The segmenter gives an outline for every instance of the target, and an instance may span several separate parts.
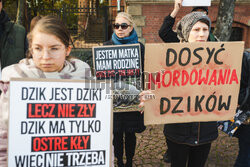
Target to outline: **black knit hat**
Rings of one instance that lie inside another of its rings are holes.
[[[194,12],[200,9],[207,13],[208,15],[208,7],[204,6],[196,6],[195,8],[194,6],[191,12]]]

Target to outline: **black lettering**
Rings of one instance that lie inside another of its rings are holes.
[[[210,95],[207,100],[206,104],[206,108],[208,112],[212,112],[214,109],[216,105],[217,99],[218,98],[214,95]],[[211,108],[209,108],[210,100],[213,100],[213,104]]]
[[[190,62],[191,56],[191,52],[189,48],[185,47],[186,48],[182,48],[179,55],[179,63],[181,66],[185,66]],[[183,63],[182,60],[182,56],[184,51],[186,51],[188,53],[188,57],[186,63]]]
[[[172,113],[182,113],[185,111],[181,110],[177,110],[178,106],[179,106],[183,99],[183,97],[172,97],[173,100],[178,100],[177,104],[175,106],[172,111]]]
[[[160,103],[160,114],[162,115],[168,112],[171,106],[171,103],[169,99],[167,98],[161,98]],[[163,109],[164,105],[164,101],[167,102],[167,107],[165,111]]]
[[[170,47],[167,51],[166,56],[166,66],[172,66],[174,63],[175,65],[175,63],[177,59],[177,54],[175,50],[171,48]],[[174,58],[172,62],[170,64],[170,54],[172,51]]]
[[[208,58],[206,64],[210,64],[209,63],[212,57],[215,50],[215,49],[214,47],[211,52],[210,50],[211,49],[207,47],[206,49],[209,57]]]
[[[24,87],[22,89],[22,100],[27,100],[28,98],[28,89]]]
[[[217,64],[223,64],[223,62],[219,61],[217,58],[218,54],[226,49],[223,48],[224,44],[221,45],[222,48],[217,51],[216,52],[214,56],[214,62]]]
[[[77,89],[77,100],[81,100],[82,98],[82,93],[83,95],[82,89],[78,88]]]
[[[195,110],[197,113],[199,107],[200,113],[202,110],[201,103],[203,100],[205,96],[203,95],[199,100],[199,96],[196,96],[195,105]]]
[[[33,94],[35,90],[35,88],[31,87],[30,86],[31,92],[29,99],[30,100],[36,100],[34,98],[32,99]]]
[[[222,94],[219,98],[218,110],[220,111],[221,110],[224,108],[226,109],[224,110],[229,110],[230,105],[231,101],[231,95],[229,96],[228,97],[227,105],[225,102],[222,102]]]
[[[191,97],[189,96],[188,95],[187,102],[187,112],[190,112],[191,101]]]
[[[93,121],[88,121],[88,130],[89,132],[91,128],[92,133],[94,130],[93,125],[94,121],[92,120]]]
[[[28,127],[27,122],[23,121],[21,121],[21,134],[26,134],[28,130],[27,131]]]
[[[100,132],[101,128],[101,123],[98,119],[96,122],[95,120],[95,132]]]
[[[193,52],[194,56],[198,58],[199,60],[198,61],[193,63],[193,65],[196,65],[201,63],[202,59],[202,58],[197,52],[201,50],[204,50],[204,48],[200,47],[201,48],[196,48]]]

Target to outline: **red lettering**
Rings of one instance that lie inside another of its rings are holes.
[[[62,137],[62,143],[61,141],[62,148],[60,149],[64,150],[68,150],[68,147],[65,145],[69,144],[65,141],[69,138],[67,137]]]
[[[225,82],[227,74],[227,70],[224,71],[224,76],[223,74],[223,70],[221,69],[220,68],[219,72],[218,85],[223,84],[225,84]]]
[[[232,72],[231,78],[229,84],[232,84],[233,81],[235,81],[237,85],[238,83],[238,79],[235,68]]]
[[[41,104],[35,104],[35,117],[37,118],[41,118],[41,113],[40,115],[41,109],[39,108],[43,105]]]
[[[176,70],[173,72],[173,85],[174,87],[176,83],[177,86],[180,86],[178,79],[180,76],[180,72]]]
[[[59,137],[55,137],[54,140],[54,150],[61,150],[61,138]]]
[[[65,109],[65,105],[59,104],[58,105],[58,115],[59,119],[61,117],[66,117],[66,116],[65,113],[66,115]]]
[[[126,76],[126,71],[124,70],[118,70],[119,76]]]
[[[197,70],[194,69],[194,70],[192,70],[190,75],[190,84],[193,85],[198,81],[198,73]],[[191,80],[194,78],[194,81]],[[193,74],[195,74],[193,75]],[[194,77],[193,76],[194,76]]]
[[[77,150],[77,146],[76,142],[77,138],[73,136],[70,138],[70,149],[73,150]]]
[[[152,73],[149,73],[149,80],[148,85],[148,89],[151,89],[151,85],[152,81],[156,86],[156,83],[159,89],[161,86],[161,85],[160,81],[161,83],[160,78],[160,72],[157,72],[156,81],[152,75]]]
[[[189,80],[189,75],[187,71],[185,70],[183,70],[182,73],[182,83],[181,81],[182,84],[181,85],[183,86],[187,84]]]
[[[231,70],[229,68],[228,72],[227,79],[226,83],[228,84],[230,74]]]
[[[96,104],[88,104],[88,105],[90,112],[90,117],[93,117],[93,115]]]
[[[87,113],[86,115],[87,109],[87,108],[86,104],[79,104],[77,105],[81,107],[80,108],[78,112],[78,117],[88,117]]]
[[[207,84],[210,70],[208,69],[206,73],[206,77],[202,77],[202,68],[201,70],[200,68],[199,73],[198,85],[201,85],[203,81],[204,84]]]
[[[73,114],[71,114],[75,111],[73,107],[75,107],[75,104],[69,104],[69,117],[70,117],[72,118],[76,116]]]
[[[99,78],[106,78],[106,72],[104,71],[99,71],[97,72],[96,73],[96,77]]]
[[[33,140],[33,144],[32,142],[33,146],[32,147],[34,151],[40,151],[40,146],[41,148],[40,142],[40,138],[36,138]]]
[[[163,75],[162,76],[162,83],[163,87],[169,87],[172,81],[172,73],[169,71],[165,71]],[[166,73],[167,74],[169,74],[169,81],[167,85],[165,82],[166,78],[165,80]]]
[[[217,70],[214,70],[210,78],[210,80],[208,84],[208,85],[212,85],[211,84],[213,81],[215,86],[216,84],[217,74],[216,76],[217,72]]]
[[[89,136],[82,136],[82,140],[84,144],[84,149],[87,149],[89,138]]]
[[[28,118],[35,118],[37,116],[32,115],[32,104],[28,104]]]
[[[41,141],[41,151],[47,151],[48,149],[48,145],[46,143],[47,139],[46,141],[47,138],[43,138],[39,141]],[[39,151],[40,151],[40,150],[39,149]]]

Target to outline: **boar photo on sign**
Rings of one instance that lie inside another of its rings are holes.
[[[138,110],[139,98],[139,94],[141,90],[142,86],[142,74],[141,53],[141,49],[139,44],[132,44],[128,45],[121,45],[103,46],[93,47],[92,51],[93,53],[93,58],[95,73],[95,75],[98,80],[114,80],[114,86],[112,99],[114,104],[114,109],[113,107],[114,112],[123,112],[134,111]]]
[[[244,42],[206,42],[202,43],[186,43],[150,44],[146,44],[145,69],[145,90],[151,90],[155,95],[155,99],[150,100],[145,103],[145,124],[158,124],[177,123],[227,120],[232,118],[234,116],[237,105],[240,82],[242,57],[243,53]]]

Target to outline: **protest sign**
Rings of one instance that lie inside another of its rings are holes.
[[[103,46],[93,47],[93,59],[95,72],[98,79],[107,79],[111,78],[115,79],[117,77],[125,77],[136,76],[140,76],[141,62],[141,58],[140,45],[138,44],[134,44],[130,45],[121,45]]]
[[[211,6],[211,0],[183,0],[182,5],[183,6]]]
[[[138,96],[140,92],[142,83],[141,71],[142,67],[141,62],[141,51],[140,44],[131,44],[127,45],[109,45],[103,46],[93,47],[92,51],[93,53],[93,58],[95,73],[96,78],[100,80],[107,79],[114,79],[114,95],[113,93],[114,112],[120,112],[135,111],[139,110],[138,108],[139,100]]]
[[[198,43],[179,43],[157,44],[146,44],[145,67],[145,89],[150,89],[155,95],[155,99],[150,100],[145,103],[145,124],[157,124],[189,122],[214,121],[231,119],[234,115],[236,110],[239,90],[242,58],[243,52],[244,42],[202,42]]]
[[[107,93],[105,87],[111,87],[110,83],[106,83],[77,80],[34,79],[12,79],[10,83],[10,103],[9,126],[8,151],[8,166],[14,167],[23,166],[41,166],[45,167],[51,166],[55,167],[66,166],[103,166],[107,167],[111,166],[111,145],[112,123],[112,100],[105,97],[110,94]]]

